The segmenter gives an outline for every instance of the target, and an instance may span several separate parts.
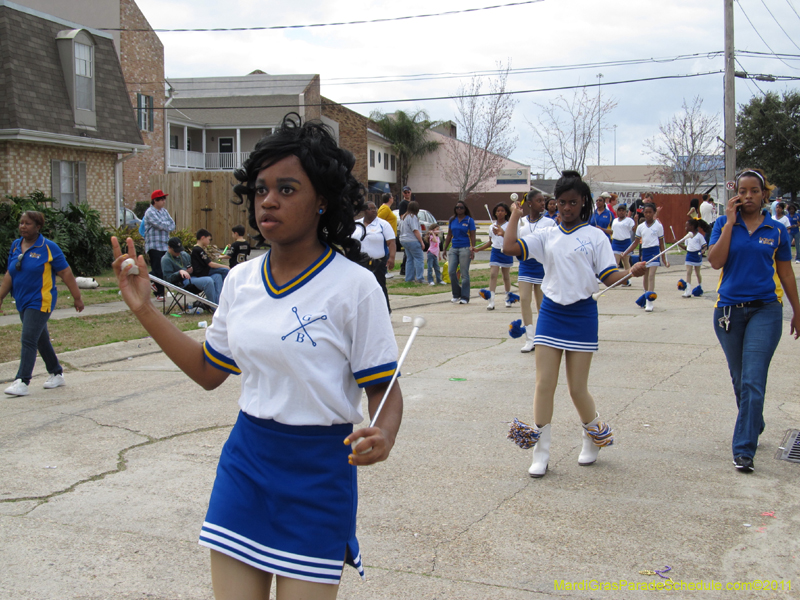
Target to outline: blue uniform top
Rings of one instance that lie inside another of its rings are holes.
[[[55,278],[56,274],[69,266],[62,251],[57,244],[40,235],[34,244],[25,251],[19,264],[20,270],[16,268],[21,251],[22,237],[12,243],[9,255],[8,270],[12,280],[12,295],[15,299],[17,311],[21,312],[27,309],[34,309],[43,312],[52,312],[56,304],[57,298],[57,292]]]
[[[719,297],[715,306],[730,306],[745,302],[759,300],[767,302],[782,301],[783,292],[775,265],[775,261],[789,261],[791,257],[790,239],[784,226],[765,213],[763,223],[750,235],[739,214],[732,231],[729,253],[726,262],[721,271],[717,290]],[[708,246],[712,246],[718,241],[723,227],[727,221],[727,216],[719,216],[715,222]]]
[[[589,222],[590,225],[600,227],[610,238],[610,234],[606,231],[610,226],[615,217],[614,213],[607,208],[603,213],[599,213],[595,210],[593,212]]]
[[[452,234],[452,248],[462,248],[471,246],[471,241],[469,237],[469,231],[476,231],[475,221],[470,217],[466,216],[459,220],[454,216],[449,222],[449,230]]]

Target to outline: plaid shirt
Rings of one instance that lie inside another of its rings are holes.
[[[175,229],[175,223],[165,208],[156,209],[152,205],[145,213],[143,220],[145,224],[145,253],[152,249],[162,251],[166,251],[168,247],[167,243],[170,237],[169,233]]]

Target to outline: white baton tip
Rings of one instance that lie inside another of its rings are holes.
[[[425,326],[426,322],[425,318],[421,316],[415,316],[413,320],[413,327],[421,328]]]
[[[517,201],[519,196],[518,195],[517,193],[512,193],[510,196],[511,201]]]
[[[133,258],[129,258],[124,260],[121,266],[122,271],[129,265],[132,265],[130,269],[127,273],[129,275],[139,275],[139,270]]]

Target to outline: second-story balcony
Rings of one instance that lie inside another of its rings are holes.
[[[240,152],[206,153],[173,149],[169,149],[169,168],[204,170],[233,170],[239,168],[249,155],[249,152]]]

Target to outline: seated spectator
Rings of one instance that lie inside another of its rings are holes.
[[[169,239],[167,253],[161,258],[161,268],[166,282],[184,288],[193,285],[202,291],[208,300],[217,305],[221,288],[213,278],[206,276],[193,276],[193,269],[190,255],[183,250],[180,238],[174,237]]]

